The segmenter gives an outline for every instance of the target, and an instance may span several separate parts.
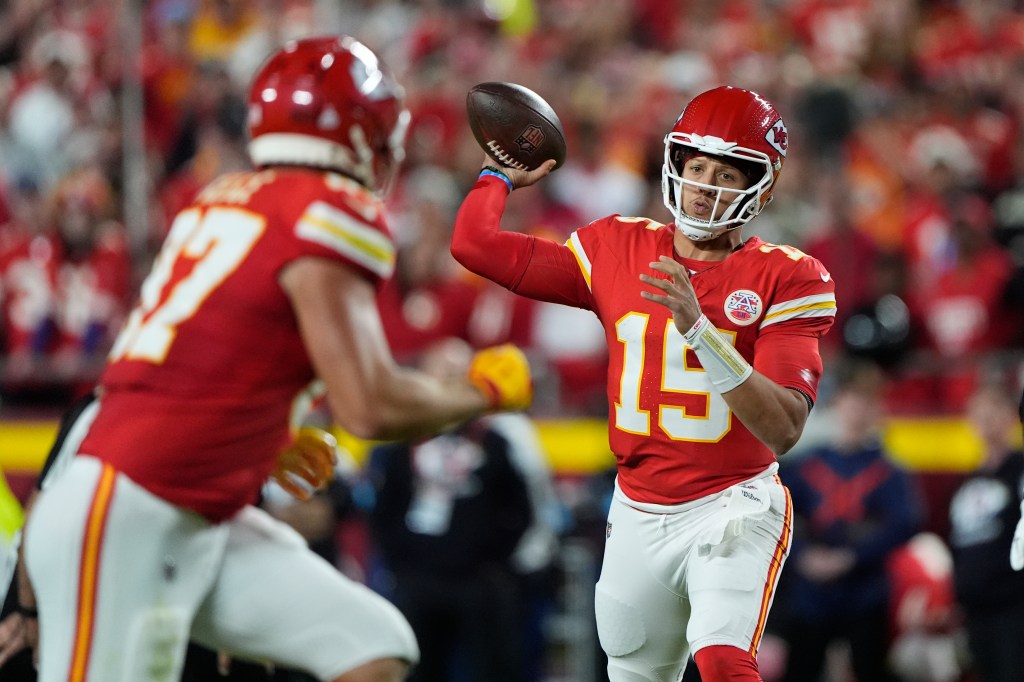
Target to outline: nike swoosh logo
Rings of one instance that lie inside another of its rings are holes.
[[[831,276],[830,273],[820,273],[821,280],[826,283],[830,281]]]

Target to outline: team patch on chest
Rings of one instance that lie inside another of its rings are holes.
[[[763,303],[760,296],[756,292],[744,289],[740,289],[732,292],[725,298],[724,311],[729,320],[740,326],[749,326],[759,319],[763,311]]]

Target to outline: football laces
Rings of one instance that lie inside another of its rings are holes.
[[[517,161],[511,156],[504,151],[496,141],[491,140],[486,144],[495,159],[507,166],[520,170],[527,170],[526,165]]]

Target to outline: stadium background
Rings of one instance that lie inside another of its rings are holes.
[[[662,138],[689,97],[720,82],[754,89],[773,101],[789,125],[791,148],[773,206],[747,229],[771,242],[792,244],[822,259],[836,278],[840,314],[823,350],[827,369],[858,359],[873,360],[886,371],[886,443],[899,461],[917,473],[929,492],[931,526],[941,533],[950,486],[979,463],[980,447],[960,415],[972,388],[990,380],[1019,391],[1024,370],[1024,15],[1015,0],[346,0],[119,0],[8,0],[0,3],[0,304],[3,350],[0,384],[0,465],[16,494],[24,497],[52,438],[60,410],[89,386],[175,211],[216,174],[244,167],[245,86],[264,55],[289,38],[332,32],[355,34],[381,55],[406,87],[413,120],[404,170],[390,201],[404,280],[382,298],[396,354],[410,361],[431,341],[453,334],[479,345],[508,338],[526,347],[539,374],[535,421],[570,512],[589,479],[612,466],[604,431],[603,341],[593,325],[568,309],[524,304],[461,271],[447,256],[447,235],[460,199],[474,179],[481,158],[464,119],[464,96],[471,84],[489,80],[515,80],[541,93],[560,114],[570,142],[567,165],[539,188],[512,199],[505,227],[563,238],[573,228],[612,211],[667,219],[660,193]],[[827,436],[831,375],[827,371],[816,411],[796,452]],[[367,445],[347,440],[358,459]]]

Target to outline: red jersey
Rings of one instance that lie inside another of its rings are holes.
[[[356,183],[339,175],[296,169],[227,174],[202,191],[195,202],[177,215],[134,309],[114,345],[101,381],[101,408],[80,450],[106,461],[157,496],[216,520],[226,519],[247,503],[254,502],[288,436],[288,415],[294,398],[314,377],[288,296],[279,284],[279,274],[290,263],[306,255],[340,261],[375,282],[392,275],[395,248],[379,200]]]
[[[709,381],[695,355],[677,331],[668,308],[640,297],[639,273],[657,274],[649,266],[661,256],[674,257],[674,228],[644,218],[606,217],[575,231],[564,246],[494,230],[504,202],[500,181],[480,180],[460,210],[452,246],[466,266],[486,271],[499,247],[504,258],[487,273],[522,294],[591,309],[603,323],[609,352],[607,383],[610,446],[617,459],[619,486],[635,501],[672,505],[702,497],[758,475],[774,462],[774,454],[739,421]],[[833,281],[820,262],[792,247],[769,244],[753,236],[725,260],[716,262],[684,260],[703,312],[756,370],[781,385],[798,390],[814,401],[821,369],[817,340],[832,326],[836,308]]]

